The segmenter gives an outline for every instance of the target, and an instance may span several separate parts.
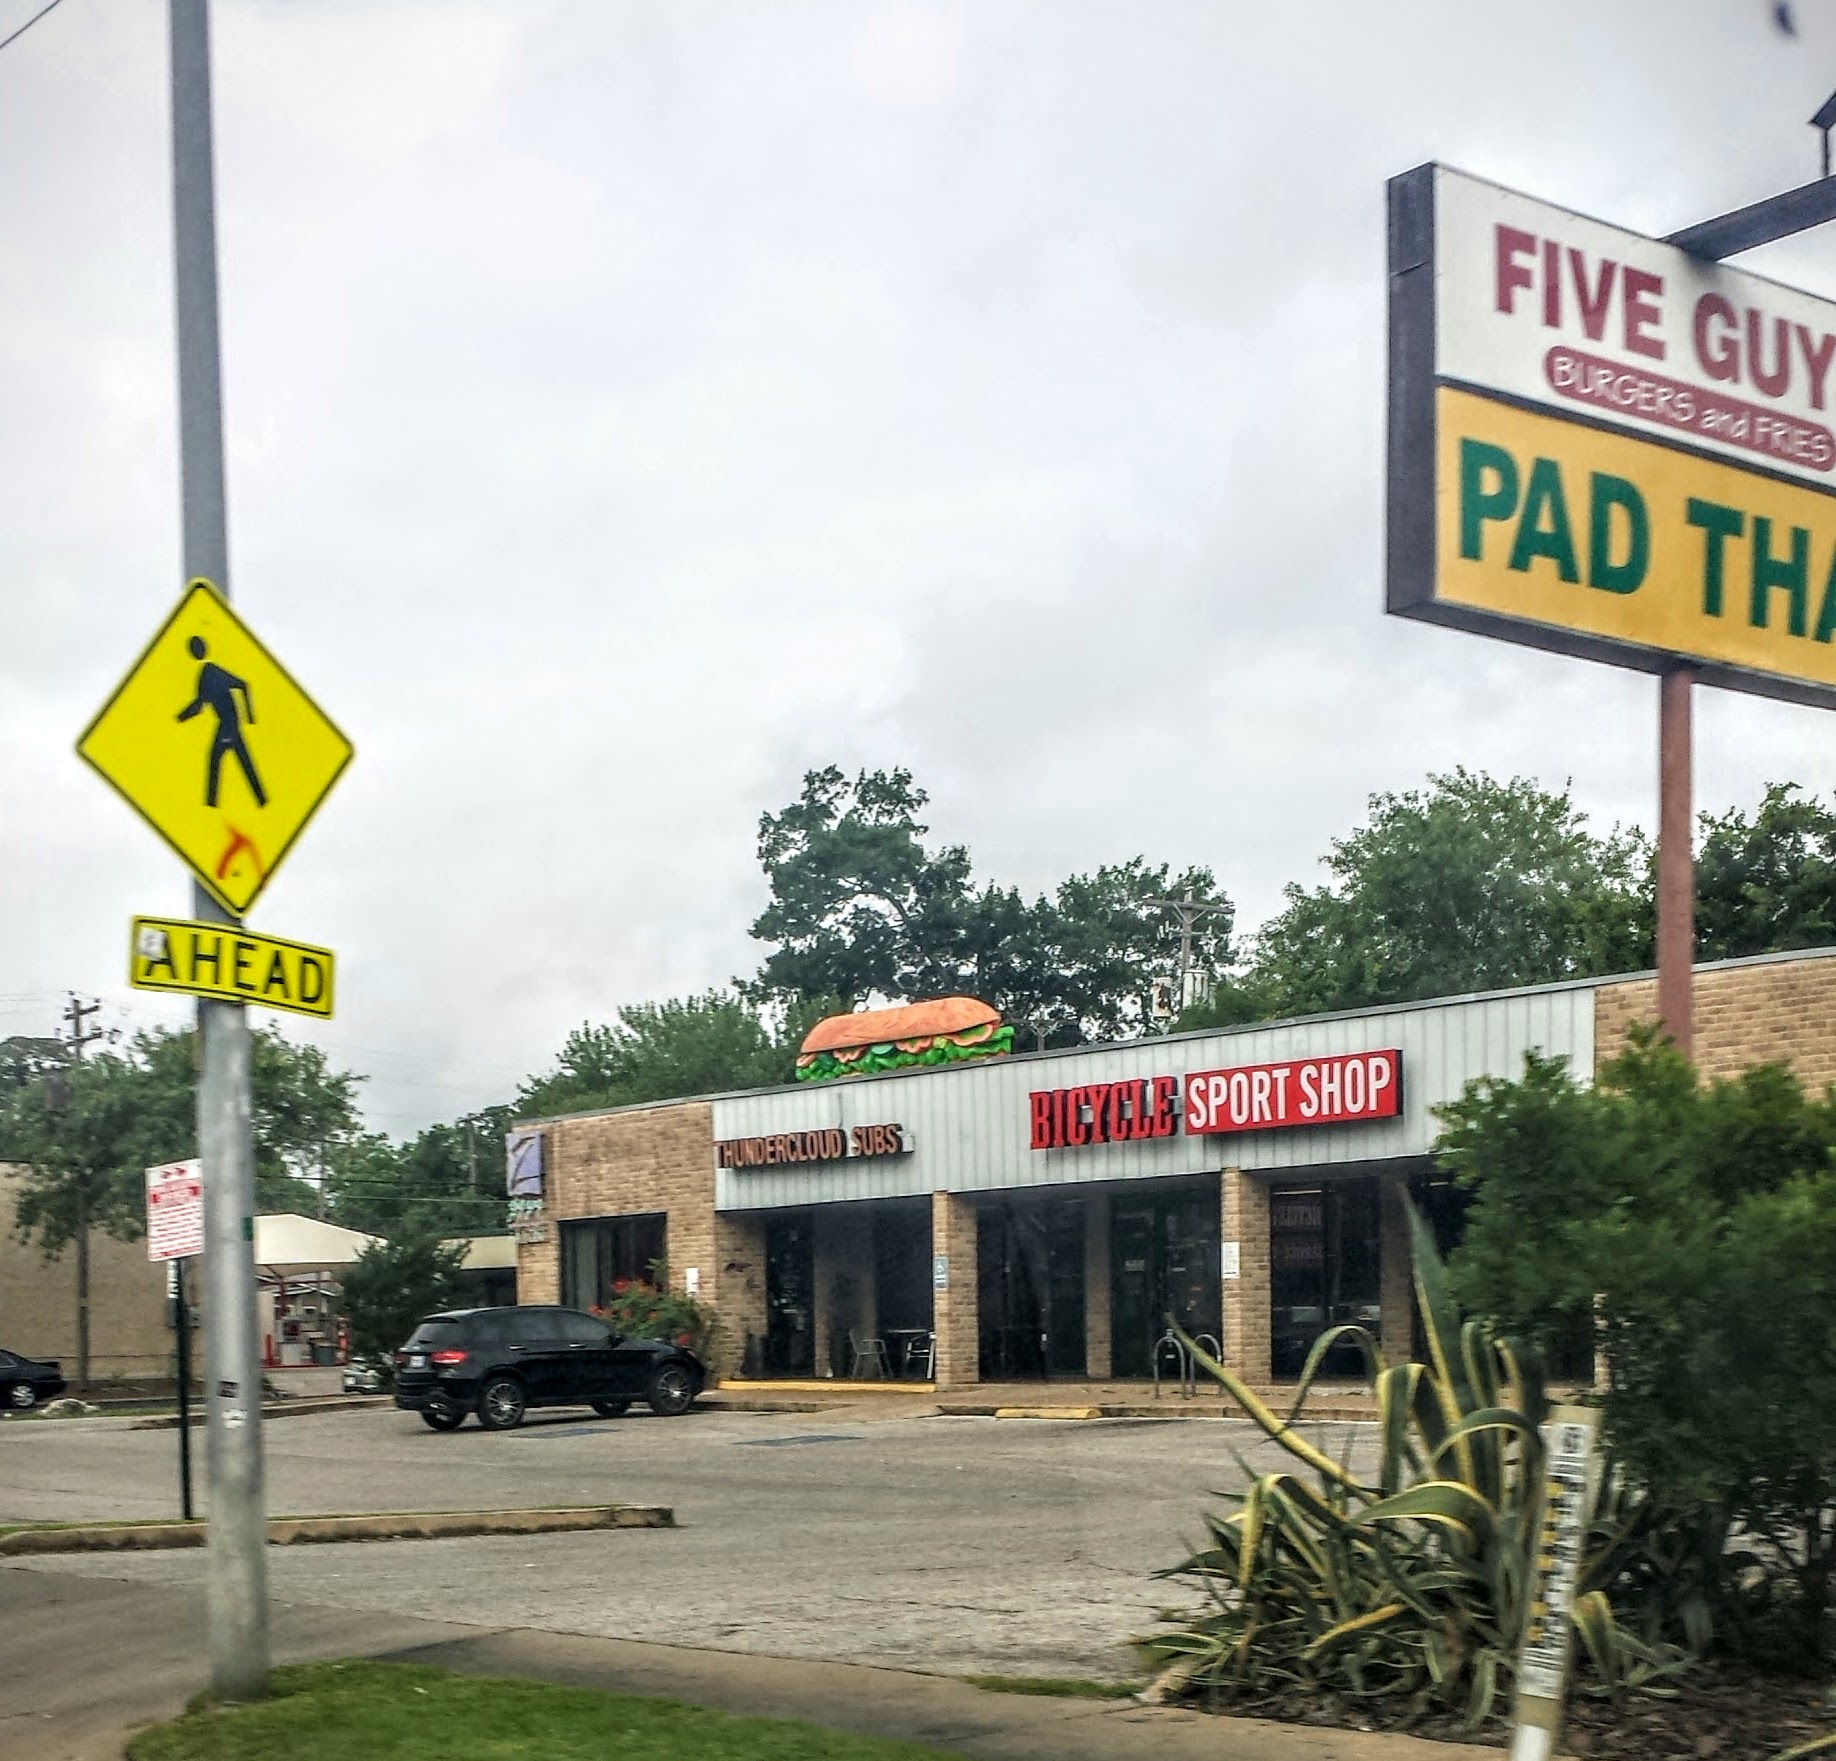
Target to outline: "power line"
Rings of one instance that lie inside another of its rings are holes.
[[[2,51],[25,34],[59,5],[62,0],[49,0],[48,4],[24,23],[0,41],[0,51]]]

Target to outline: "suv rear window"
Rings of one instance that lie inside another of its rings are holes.
[[[408,1343],[408,1348],[415,1350],[432,1350],[464,1343],[465,1330],[462,1321],[449,1317],[439,1317],[424,1321],[416,1328]]]

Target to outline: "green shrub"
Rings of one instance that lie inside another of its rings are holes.
[[[349,1322],[352,1354],[373,1358],[392,1382],[394,1351],[404,1344],[422,1317],[451,1306],[460,1292],[464,1244],[444,1245],[430,1233],[416,1230],[365,1248],[345,1270],[341,1282],[341,1303]]]
[[[1386,1704],[1396,1723],[1409,1723],[1432,1711],[1455,1712],[1474,1730],[1486,1722],[1511,1686],[1522,1641],[1541,1506],[1544,1391],[1538,1370],[1475,1321],[1460,1321],[1429,1231],[1411,1208],[1416,1288],[1429,1348],[1429,1363],[1386,1364],[1374,1339],[1360,1328],[1333,1328],[1314,1346],[1289,1417],[1281,1418],[1220,1363],[1194,1346],[1195,1358],[1296,1463],[1294,1470],[1251,1476],[1231,1515],[1206,1518],[1210,1543],[1164,1576],[1196,1584],[1206,1605],[1142,1643],[1159,1670],[1156,1697],[1192,1696],[1247,1706],[1298,1690]],[[1328,1350],[1349,1336],[1363,1349],[1376,1402],[1379,1457],[1374,1484],[1303,1437],[1294,1427]],[[1681,1654],[1620,1626],[1595,1569],[1585,1569],[1574,1619],[1601,1690],[1647,1685],[1679,1666]],[[1603,1563],[1598,1534],[1589,1566]]]
[[[1659,1559],[1670,1586],[1659,1604],[1669,1636],[1799,1668],[1817,1669],[1831,1654],[1836,1565],[1836,1098],[1813,1098],[1779,1065],[1704,1084],[1675,1048],[1644,1032],[1586,1088],[1557,1060],[1529,1057],[1521,1081],[1477,1083],[1442,1113],[1447,1127],[1436,1157],[1476,1194],[1465,1240],[1449,1267],[1458,1295],[1515,1336],[1549,1338],[1598,1313],[1597,1341],[1607,1369],[1604,1425],[1629,1484],[1643,1488],[1646,1566]]]

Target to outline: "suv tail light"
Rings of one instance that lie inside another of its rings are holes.
[[[393,1361],[398,1367],[406,1364],[408,1357],[408,1353],[404,1350],[399,1349],[393,1353]]]
[[[455,1366],[465,1361],[467,1353],[462,1350],[448,1349],[432,1352],[430,1361],[434,1365],[444,1367]]]

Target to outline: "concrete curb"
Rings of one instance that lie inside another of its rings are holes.
[[[1142,1419],[1252,1423],[1244,1413],[1233,1407],[1196,1407],[1190,1403],[1134,1404],[1107,1404],[1096,1406],[1001,1407],[988,1403],[948,1400],[937,1403],[938,1414],[953,1417],[993,1417]],[[1376,1423],[1376,1412],[1360,1408],[1309,1407],[1295,1423],[1300,1426],[1318,1423]]]
[[[1091,1420],[1105,1416],[1104,1408],[1097,1406],[1034,1406],[996,1407],[992,1413],[995,1419],[1077,1420]]]
[[[261,1412],[264,1423],[269,1419],[392,1406],[391,1397],[386,1395],[365,1395],[299,1399],[263,1406]],[[131,1430],[161,1430],[178,1428],[179,1420],[177,1413],[149,1416],[131,1420],[127,1428]],[[206,1421],[201,1399],[194,1407],[189,1421],[192,1426],[200,1426]]]
[[[268,1523],[268,1544],[449,1538],[482,1535],[555,1533],[587,1530],[676,1527],[671,1506],[613,1505],[591,1507],[271,1518]],[[18,1530],[0,1537],[0,1557],[27,1554],[178,1549],[205,1545],[207,1525],[200,1521]]]

